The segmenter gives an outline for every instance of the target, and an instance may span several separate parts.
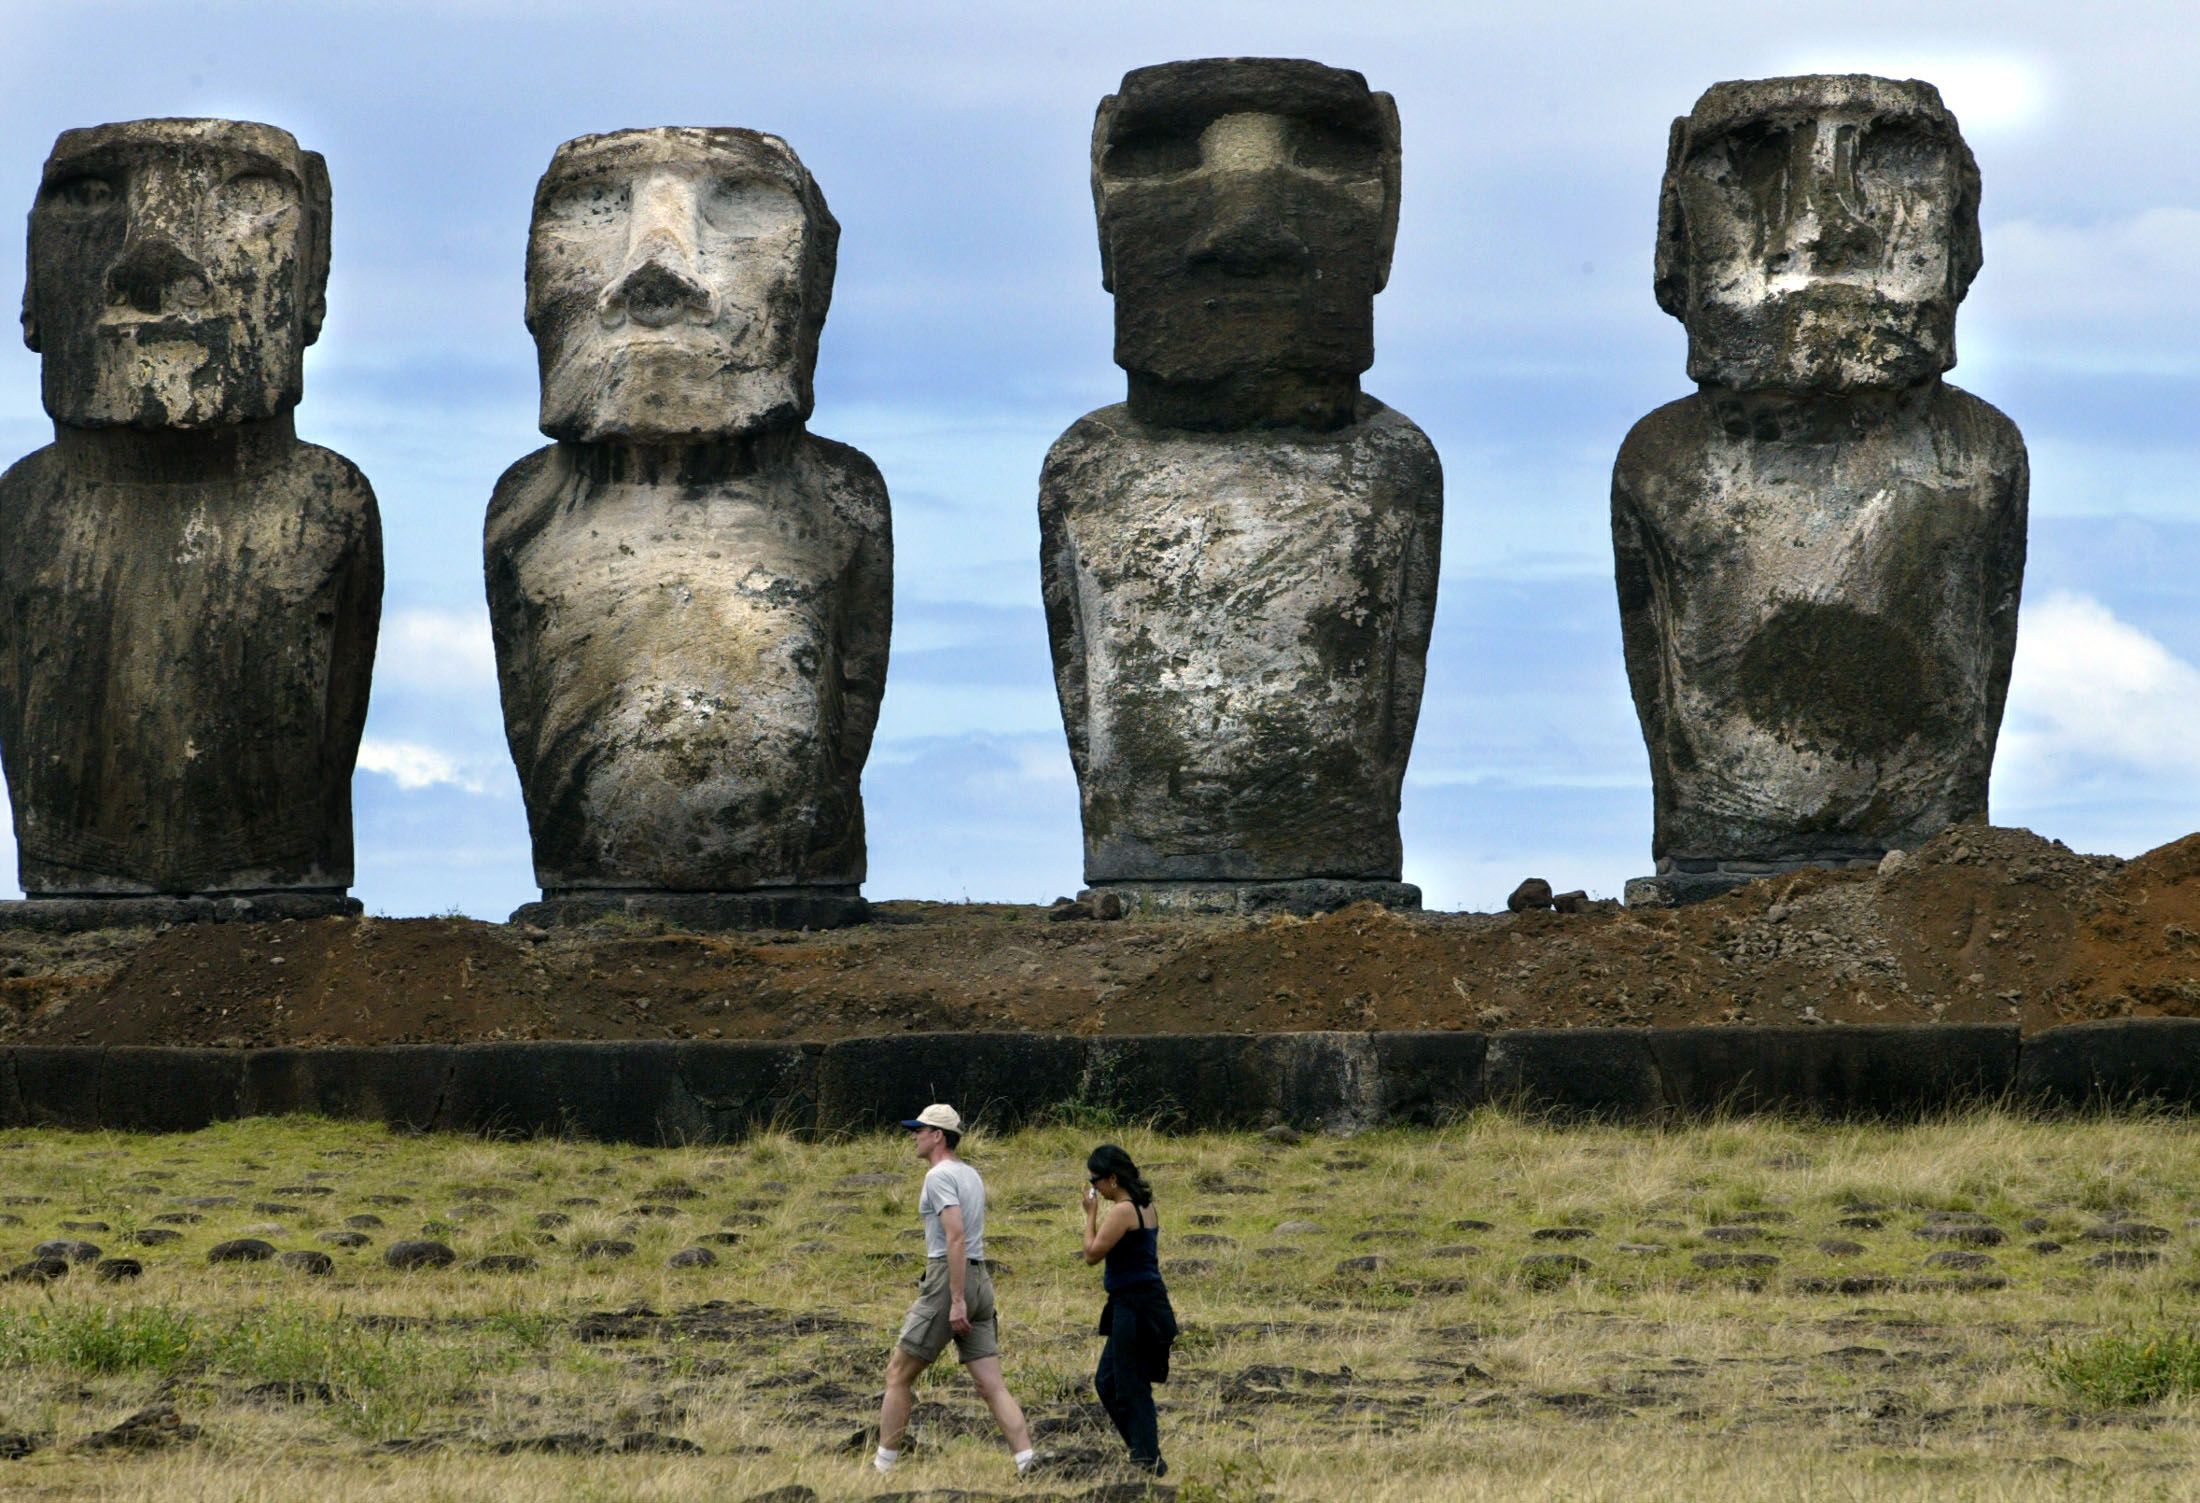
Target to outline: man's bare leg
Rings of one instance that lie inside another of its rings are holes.
[[[891,1354],[886,1371],[879,1426],[879,1448],[897,1453],[902,1447],[914,1402],[913,1383],[929,1364],[915,1357],[897,1343]]]
[[[966,1365],[966,1369],[1006,1438],[1013,1455],[1020,1455],[1032,1448],[1028,1423],[1017,1401],[1006,1387],[997,1355],[974,1360]]]

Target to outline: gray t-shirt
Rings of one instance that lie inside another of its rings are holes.
[[[946,1159],[928,1169],[919,1202],[928,1258],[945,1258],[948,1240],[939,1215],[946,1206],[961,1207],[967,1260],[981,1260],[985,1257],[983,1237],[986,1199],[982,1178],[973,1167],[957,1159]]]

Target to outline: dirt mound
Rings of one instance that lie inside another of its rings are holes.
[[[627,923],[565,933],[452,919],[335,919],[282,924],[181,926],[151,935],[0,935],[0,1041],[272,1045],[549,1038],[825,1038],[953,1029],[1110,1033],[2015,1020],[2029,1031],[2089,1017],[2200,1014],[2200,835],[2130,860],[2082,855],[2023,830],[1966,825],[1873,872],[1810,872],[1768,879],[1687,910],[1398,915],[1368,904],[1314,919],[1049,922],[1045,910],[999,905],[879,904],[877,924],[826,934],[703,936]]]

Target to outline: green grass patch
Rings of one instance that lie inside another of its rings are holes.
[[[2042,1360],[2050,1376],[2061,1388],[2087,1403],[2101,1408],[2140,1406],[2200,1393],[2200,1330],[2111,1333],[2056,1346]]]
[[[201,1317],[161,1307],[58,1307],[21,1313],[0,1312],[0,1370],[49,1365],[84,1375],[135,1373],[167,1374],[181,1368],[203,1348],[207,1323]]]

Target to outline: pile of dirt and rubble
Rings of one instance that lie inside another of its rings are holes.
[[[1054,922],[1045,908],[885,903],[872,926],[820,934],[709,936],[622,925],[556,932],[454,919],[358,919],[182,926],[151,934],[0,935],[0,1042],[222,1044],[663,1038],[815,1039],[953,1029],[1103,1033],[1967,1021],[2018,1021],[2029,1031],[2091,1017],[2200,1014],[2200,834],[2131,860],[2081,855],[2023,830],[1966,825],[1874,871],[1814,872],[1764,880],[1694,908],[1397,915],[1367,904],[1313,920],[1192,919]]]

